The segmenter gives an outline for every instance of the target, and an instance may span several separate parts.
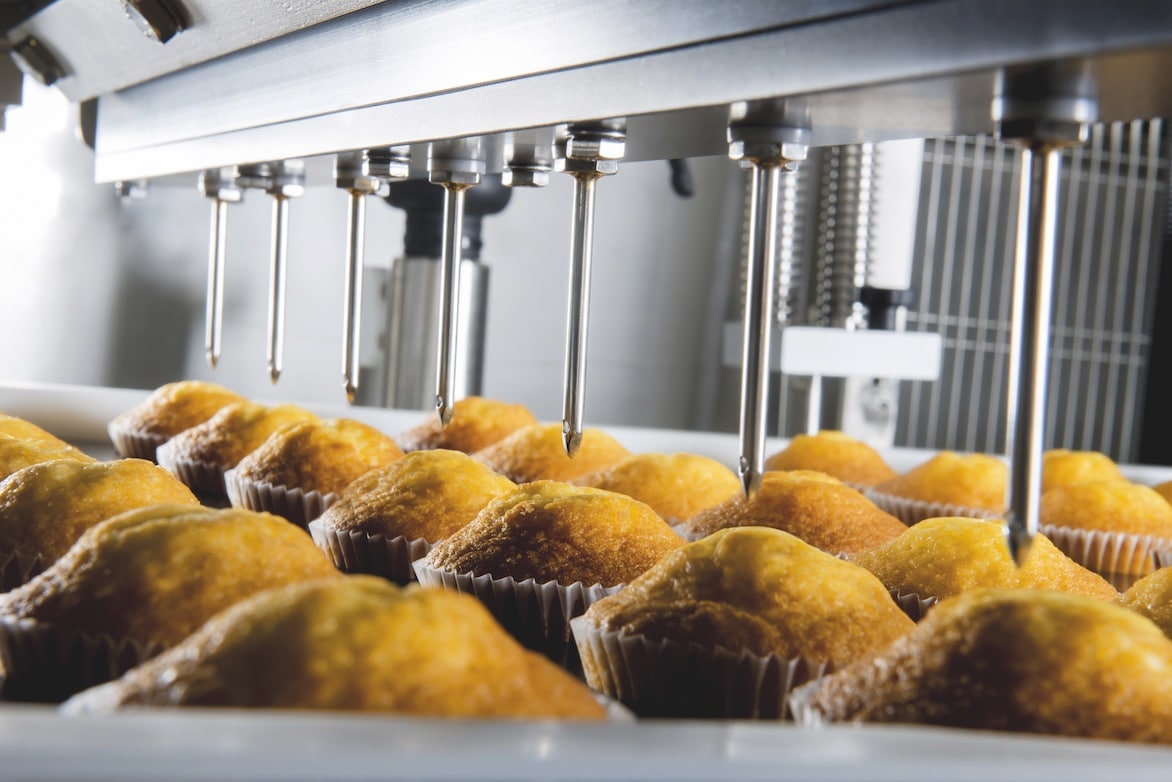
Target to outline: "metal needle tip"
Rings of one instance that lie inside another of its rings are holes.
[[[218,357],[215,353],[211,351],[207,351],[205,355],[210,368],[215,369],[218,363]]]
[[[582,439],[582,433],[579,431],[572,431],[571,424],[567,421],[563,420],[563,441],[567,455],[572,458],[576,455],[580,447]]]
[[[1033,539],[1026,530],[1009,528],[1011,529],[1007,529],[1006,540],[1009,551],[1017,566],[1022,567],[1028,558],[1033,543]]]
[[[746,500],[751,500],[761,485],[761,474],[753,470],[752,466],[747,460],[742,458],[740,462],[738,474]]]
[[[445,427],[450,423],[452,415],[452,408],[446,402],[443,396],[437,395],[435,402],[436,409],[441,425]]]
[[[281,370],[275,367],[269,366],[269,374],[271,382],[275,385],[278,381],[281,373]]]
[[[356,386],[351,382],[347,381],[344,385],[345,396],[349,404],[354,404],[355,400],[356,400],[357,390]]]

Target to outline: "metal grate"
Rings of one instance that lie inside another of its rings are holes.
[[[1099,450],[1122,462],[1136,460],[1143,389],[1161,247],[1160,223],[1169,175],[1166,137],[1161,119],[1094,126],[1089,143],[1064,155],[1047,422],[1047,446]],[[908,329],[940,332],[945,343],[941,377],[936,383],[907,382],[902,392],[896,442],[909,446],[1003,453],[1005,445],[1007,353],[1019,158],[1016,150],[979,135],[927,142],[912,282],[919,293],[919,303],[908,317]]]

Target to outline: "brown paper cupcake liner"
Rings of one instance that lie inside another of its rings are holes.
[[[815,662],[802,657],[784,658],[778,655],[757,655],[747,651],[736,652],[722,647],[704,647],[694,643],[684,644],[671,640],[653,640],[642,634],[600,629],[587,617],[579,617],[570,622],[580,654],[587,682],[592,688],[621,702],[641,717],[728,718],[739,719],[784,719],[787,714],[786,698],[795,686],[824,675],[833,668],[829,663]]]
[[[265,511],[281,516],[305,530],[310,521],[322,515],[340,496],[335,493],[322,494],[317,491],[275,485],[262,481],[252,481],[238,477],[235,470],[228,470],[224,475],[225,487],[231,506],[257,511]]]
[[[41,555],[31,555],[14,551],[6,553],[0,553],[0,592],[6,592],[23,585],[45,570],[50,563],[46,562]]]
[[[119,455],[125,458],[140,458],[155,462],[157,458],[156,453],[158,447],[162,445],[170,438],[164,435],[152,434],[121,428],[112,422],[107,425],[107,432]]]
[[[929,608],[939,602],[940,598],[936,597],[923,597],[916,593],[906,593],[894,589],[889,591],[896,603],[905,614],[915,622],[919,622],[926,614]]]
[[[612,586],[575,584],[564,586],[555,582],[538,583],[532,579],[518,580],[511,577],[495,578],[489,575],[459,574],[431,567],[420,560],[413,563],[415,572],[421,584],[427,587],[442,588],[471,595],[477,598],[515,638],[528,648],[543,654],[572,672],[579,673],[581,664],[570,627],[570,620],[584,613],[591,604],[624,588],[625,584]]]
[[[342,572],[378,575],[403,586],[417,579],[412,563],[426,556],[433,546],[425,539],[409,539],[404,536],[387,537],[382,534],[357,531],[337,531],[322,524],[319,518],[308,523],[309,531],[316,545],[330,556],[337,568]]]
[[[1146,575],[1156,568],[1153,552],[1172,548],[1172,540],[1157,537],[1099,530],[1088,530],[1049,525],[1040,525],[1040,532],[1048,537],[1060,550],[1077,563],[1110,579],[1122,575]]]
[[[960,517],[982,519],[999,519],[1004,517],[1004,512],[970,508],[953,504],[929,502],[891,495],[872,490],[867,490],[862,493],[882,510],[898,518],[909,526],[931,518]]]
[[[169,471],[198,495],[210,497],[226,497],[224,474],[227,468],[223,465],[202,461],[179,458],[175,453],[170,441],[157,449],[157,461],[160,466]]]
[[[4,697],[10,699],[56,702],[89,687],[118,678],[127,671],[163,651],[163,645],[124,639],[114,639],[107,635],[94,636],[26,618],[0,617],[0,661],[7,676],[4,687]]]

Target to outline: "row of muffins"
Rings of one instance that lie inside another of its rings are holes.
[[[751,530],[743,531],[737,531],[737,533],[723,533],[723,535],[728,536],[735,537],[741,534],[751,533]],[[830,481],[825,480],[821,480],[815,482],[827,485],[833,485]],[[750,568],[746,571],[749,573],[756,573],[756,568]],[[846,563],[840,563],[836,560],[832,560],[837,565],[847,566]],[[636,594],[637,590],[632,590],[629,594]],[[741,568],[734,568],[733,572],[743,569]],[[669,582],[673,582],[676,580],[674,579],[668,579]],[[775,535],[780,535],[780,533],[771,533]],[[765,583],[771,583],[770,581],[766,580]],[[760,547],[755,545],[754,547],[758,548]],[[859,569],[855,568],[856,572]],[[718,601],[710,601],[713,602],[720,602]]]

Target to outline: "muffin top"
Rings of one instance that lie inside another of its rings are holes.
[[[1000,459],[984,454],[963,455],[945,451],[902,475],[874,486],[876,492],[919,501],[992,512],[1004,512],[1008,483],[1008,468]]]
[[[375,577],[352,576],[291,586],[261,593],[219,614],[175,648],[128,672],[122,679],[79,694],[64,706],[66,713],[99,713],[135,705],[245,707],[393,712],[423,716],[600,719],[606,714],[585,686],[547,660],[524,649],[503,630],[474,598],[442,590],[402,589]]]
[[[246,401],[244,397],[220,385],[201,381],[180,381],[161,386],[140,404],[114,418],[110,425],[117,429],[166,438],[170,438],[186,429],[206,421],[220,409],[232,403]]]
[[[739,494],[714,507],[698,513],[677,529],[689,539],[697,539],[721,529],[743,526],[768,526],[793,534],[809,544],[833,554],[851,553],[874,547],[901,534],[906,528],[902,522],[882,510],[857,491],[828,475],[813,471],[798,470],[790,472],[774,471],[764,473],[760,487],[750,501]]]
[[[1043,535],[1036,535],[1025,564],[1019,569],[1011,558],[1005,541],[1003,521],[967,518],[938,518],[926,520],[909,528],[901,536],[878,547],[852,556],[851,561],[875,574],[887,588],[898,593],[943,598],[982,588],[1012,588],[1061,590],[1100,600],[1114,600],[1119,594],[1106,580],[1069,559]]]
[[[1172,481],[1167,481],[1154,486],[1153,489],[1155,491],[1166,500],[1172,503]]]
[[[248,401],[227,405],[216,412],[211,418],[176,435],[164,447],[170,461],[181,460],[222,466],[226,469],[234,467],[247,455],[258,448],[276,431],[284,425],[297,422],[315,422],[319,420],[316,415],[296,405],[286,404],[271,407]]]
[[[470,396],[456,401],[453,406],[451,418],[447,426],[442,426],[437,415],[429,415],[423,422],[395,438],[400,447],[407,452],[426,449],[449,449],[471,454],[497,442],[521,428],[536,424],[537,420],[525,406],[474,396]]]
[[[783,450],[769,457],[765,463],[766,470],[790,471],[795,470],[810,470],[825,473],[854,486],[869,487],[894,478],[898,475],[884,460],[878,452],[866,444],[838,431],[823,430],[814,435],[802,434],[795,435],[788,446]]]
[[[448,537],[471,521],[490,501],[515,489],[515,484],[460,451],[438,449],[411,452],[387,466],[370,471],[352,482],[342,493],[339,499],[314,523],[341,532],[359,532],[382,535],[389,539],[402,536],[410,540],[423,539],[433,543]]]
[[[71,446],[44,440],[28,440],[0,434],[0,481],[22,468],[35,464],[60,459],[71,459],[82,462],[95,462],[94,458]]]
[[[451,572],[557,583],[613,586],[631,581],[669,552],[684,544],[668,525],[645,504],[616,493],[550,481],[525,484],[489,503],[475,519],[433,548],[424,562],[429,566]]]
[[[1034,590],[979,590],[940,603],[911,633],[870,658],[859,661],[822,679],[808,706],[828,720],[915,723],[982,729],[1022,731],[1133,741],[1172,743],[1172,643],[1149,621],[1117,606],[1061,592]]]
[[[1119,604],[1153,621],[1168,637],[1172,639],[1172,567],[1163,567],[1136,581],[1118,600]]]
[[[736,652],[744,650],[762,656],[772,654],[845,664],[908,633],[915,624],[900,610],[879,581],[867,571],[825,553],[782,531],[759,527],[744,527],[722,531],[672,552],[620,592],[592,604],[585,616],[598,627],[710,648],[720,646]]]
[[[64,556],[29,583],[0,596],[0,614],[32,619],[85,633],[171,646],[179,642],[219,611],[259,591],[311,579],[341,576],[329,560],[302,531],[277,516],[238,509],[216,510],[190,505],[161,505],[130,511],[91,527]]]
[[[369,470],[389,464],[404,455],[392,439],[375,428],[351,419],[333,419],[324,421],[287,424],[276,431],[258,448],[240,461],[235,469],[238,478],[308,491],[315,490],[322,494],[339,493],[354,480]]]
[[[1047,491],[1058,486],[1110,481],[1125,482],[1125,478],[1114,461],[1102,453],[1091,451],[1075,451],[1064,449],[1052,449],[1044,452],[1043,463],[1042,492]]]
[[[1172,539],[1172,505],[1151,488],[1137,484],[1112,481],[1062,486],[1042,494],[1039,517],[1041,523],[1056,526],[1088,530],[1099,530]]]
[[[598,429],[586,429],[579,450],[573,458],[566,455],[561,424],[536,424],[519,429],[495,444],[476,452],[474,456],[495,471],[518,483],[545,480],[568,481],[609,466],[630,455],[629,451],[613,438]]]
[[[64,448],[73,448],[70,444],[28,421],[18,417],[0,413],[0,435],[6,435],[13,438],[29,441],[38,441],[52,443]]]
[[[35,464],[18,471],[0,483],[0,551],[40,555],[46,566],[66,553],[85,531],[99,522],[129,510],[167,503],[198,505],[198,501],[188,488],[166,471],[145,460],[133,459],[87,463],[66,459]]]
[[[717,505],[741,491],[740,481],[733,472],[715,460],[702,456],[684,453],[669,454],[644,453],[630,456],[610,466],[574,479],[572,483],[621,493],[647,504],[671,524],[682,522],[701,510]]]

